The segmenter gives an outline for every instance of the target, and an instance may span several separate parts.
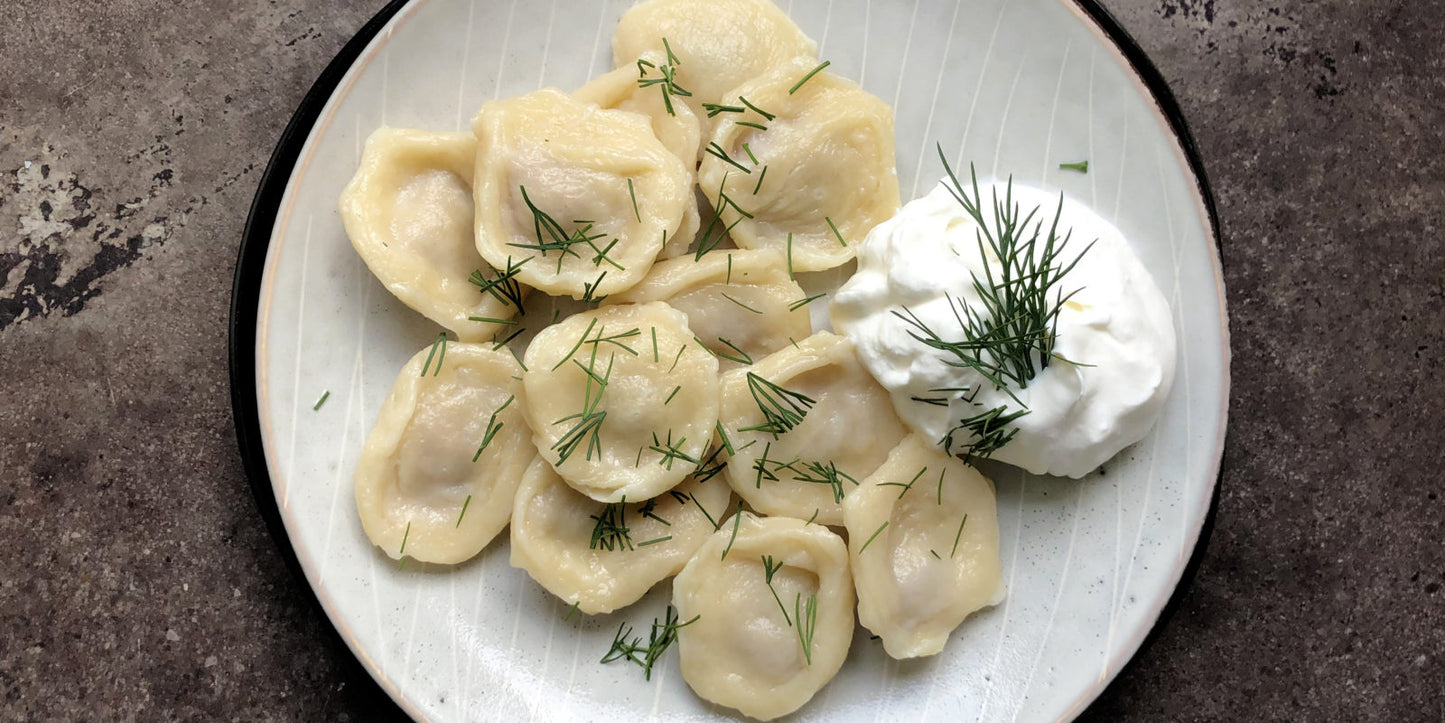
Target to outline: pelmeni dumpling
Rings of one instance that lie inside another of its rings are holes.
[[[629,111],[647,116],[658,139],[693,172],[700,152],[700,129],[698,118],[687,104],[664,95],[657,86],[639,86],[639,69],[655,68],[667,62],[664,53],[648,52],[633,65],[625,65],[592,80],[572,93],[573,98],[605,108]],[[685,253],[697,234],[700,220],[695,196],[685,204],[685,214],[679,230],[670,235],[661,253],[662,258],[671,258]]]
[[[356,501],[363,528],[370,540],[392,558],[408,557],[427,562],[450,564],[464,561],[478,554],[508,522],[521,474],[536,457],[517,397],[521,392],[520,367],[511,354],[485,346],[454,342],[422,350],[403,367],[360,454],[354,478]]]
[[[477,251],[497,269],[515,268],[518,281],[551,294],[593,300],[627,289],[645,276],[666,240],[678,235],[688,205],[695,205],[691,169],[659,141],[647,116],[626,111],[603,109],[551,88],[485,104],[471,124],[478,140],[474,191]]]
[[[844,541],[825,527],[783,517],[760,518],[744,511],[734,520],[724,521],[674,580],[673,599],[680,621],[696,620],[677,630],[680,664],[684,679],[700,697],[764,721],[798,710],[837,673],[846,658],[854,632],[854,594]]]
[[[607,613],[635,602],[659,581],[678,572],[717,528],[712,522],[726,517],[732,490],[716,476],[717,457],[704,461],[703,472],[691,476],[672,490],[646,502],[604,505],[569,488],[548,464],[538,458],[527,471],[515,500],[511,525],[511,565],[522,569],[551,593],[587,614]]]
[[[503,296],[484,294],[469,279],[475,272],[492,279],[492,269],[479,257],[473,237],[473,203],[470,195],[477,144],[473,134],[438,132],[382,127],[368,137],[359,168],[339,199],[342,219],[350,241],[374,275],[405,304],[456,334],[463,341],[478,341],[494,336],[502,320],[511,319],[519,310]]]
[[[664,53],[668,46],[679,61],[672,65],[675,84],[692,95],[683,98],[701,119],[706,116],[701,104],[718,102],[731,89],[797,56],[814,56],[817,47],[781,9],[767,0],[648,0],[632,6],[620,19],[613,41],[614,67],[629,66],[646,52]],[[659,68],[651,71],[652,77],[662,77]]]
[[[886,462],[845,499],[843,506],[861,623],[881,639],[887,653],[897,659],[927,656],[941,652],[951,632],[971,613],[1002,601],[1004,594],[999,548],[999,533],[994,485],[974,468],[914,435],[910,435],[890,454]]]
[[[675,487],[707,451],[718,419],[718,361],[695,341],[684,314],[662,303],[609,306],[576,314],[542,330],[529,345],[524,358],[524,407],[538,451],[573,488],[599,502],[644,501]]]
[[[689,327],[701,342],[719,356],[720,368],[731,368],[766,355],[812,334],[806,294],[787,274],[784,257],[772,250],[729,250],[712,251],[699,260],[688,257],[659,262],[642,282],[608,301],[627,302],[664,301],[687,315]]]
[[[794,270],[807,271],[833,268],[853,259],[857,247],[874,226],[891,217],[899,207],[892,110],[887,104],[850,81],[823,70],[808,77],[818,66],[814,60],[800,57],[734,89],[729,98],[743,97],[775,118],[764,118],[753,113],[722,113],[698,172],[698,186],[719,211],[738,247],[771,248],[790,252]],[[743,123],[767,126],[765,130]]]
[[[734,451],[725,472],[730,485],[752,508],[766,514],[791,516],[831,525],[843,525],[842,500],[879,467],[907,432],[894,412],[889,394],[872,379],[856,358],[852,342],[842,336],[821,332],[772,354],[753,366],[737,368],[723,376],[720,421]]]

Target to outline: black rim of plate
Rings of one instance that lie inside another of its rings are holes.
[[[320,74],[288,122],[262,176],[245,225],[235,269],[229,327],[229,371],[234,422],[243,466],[260,512],[288,568],[303,587],[314,609],[326,614],[304,574],[281,517],[266,462],[261,433],[255,375],[255,336],[262,277],[276,217],[297,159],[322,110],[340,82],[371,41],[409,1],[392,0],[353,36]],[[1223,262],[1216,205],[1200,155],[1180,109],[1165,80],[1143,50],[1110,13],[1095,0],[1072,0],[1122,53],[1164,115],[1185,156],[1204,203],[1215,247]],[[1142,643],[1114,678],[1133,667],[1154,641],[1189,589],[1214,528],[1220,495],[1221,472],[1195,548],[1173,593]],[[371,710],[380,717],[401,719],[403,712],[374,679],[374,672],[362,666],[353,653],[343,665],[352,682],[364,679],[370,688],[357,694],[382,707]],[[336,650],[346,645],[328,615],[326,629]],[[365,679],[356,673],[365,669]]]

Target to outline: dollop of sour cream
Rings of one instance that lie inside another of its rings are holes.
[[[978,312],[983,310],[973,279],[983,279],[986,263],[998,279],[1000,262],[979,252],[978,226],[950,193],[944,182],[872,230],[858,252],[858,270],[835,295],[830,312],[834,327],[853,339],[860,361],[889,392],[898,415],[914,430],[938,443],[962,420],[1003,404],[1016,411],[1021,400],[1030,412],[1013,422],[1018,434],[990,457],[1038,473],[1081,478],[1148,433],[1168,396],[1175,370],[1175,336],[1168,303],[1119,230],[1082,203],[1065,197],[1058,215],[1058,236],[1073,230],[1057,261],[1062,267],[1079,260],[1057,285],[1065,295],[1077,290],[1058,312],[1054,353],[1068,361],[1054,359],[1021,389],[1010,387],[1018,402],[973,370],[949,365],[951,353],[930,348],[909,334],[918,330],[894,313],[907,311],[947,341],[965,338],[952,304],[965,303]],[[1038,207],[1033,223],[1043,222],[1037,250],[1041,250],[1060,200],[1057,194],[1013,184],[1012,199],[1024,215]],[[1006,199],[1006,185],[979,185],[983,218],[992,226],[993,198]],[[970,400],[937,389],[975,388]],[[969,440],[967,431],[954,436],[954,453]],[[917,401],[912,398],[949,398],[948,406]]]

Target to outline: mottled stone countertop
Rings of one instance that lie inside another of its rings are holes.
[[[288,118],[320,70],[381,3],[380,2],[9,2],[0,34],[0,613],[0,720],[371,720],[385,703],[284,564],[258,513],[236,451],[227,378],[227,323],[232,273],[243,226],[262,169]],[[1445,720],[1445,502],[1439,497],[1445,457],[1445,313],[1445,16],[1404,0],[1107,0],[1171,85],[1192,129],[1217,196],[1233,347],[1233,393],[1216,528],[1193,583],[1154,640],[1086,715],[1089,720],[1287,719]]]

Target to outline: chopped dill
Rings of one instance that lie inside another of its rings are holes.
[[[860,548],[858,554],[861,555],[867,548],[882,532],[888,526],[889,522],[885,520],[864,543]]]
[[[432,376],[438,376],[441,371],[446,349],[447,339],[445,332],[438,334],[437,339],[433,343],[430,351],[419,376],[425,377],[430,369],[433,358],[436,357],[436,368]]]
[[[789,90],[789,95],[793,94],[818,73],[830,65],[830,61],[824,61],[808,73],[793,86]]]

